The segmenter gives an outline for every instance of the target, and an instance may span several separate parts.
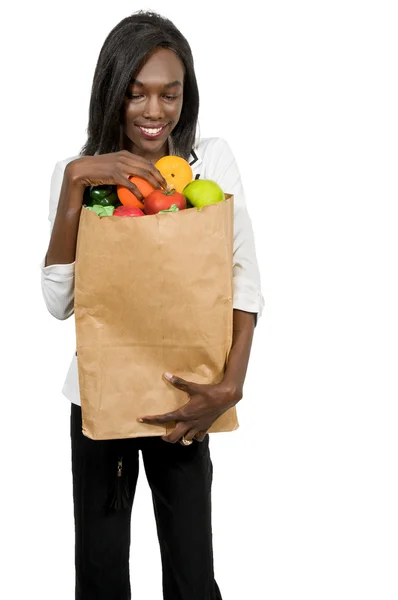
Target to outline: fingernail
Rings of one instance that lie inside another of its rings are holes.
[[[144,422],[142,418],[138,418],[137,421],[141,423],[143,423]]]
[[[174,376],[171,373],[167,372],[166,373],[165,371],[164,376],[166,379],[170,379]]]

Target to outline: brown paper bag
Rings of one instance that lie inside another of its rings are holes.
[[[101,217],[83,207],[81,214],[77,246],[75,280],[75,314],[78,368],[84,433],[89,438],[99,440],[164,435],[173,429],[174,423],[163,426],[138,423],[136,417],[165,413],[176,409],[187,402],[187,395],[166,382],[162,374],[167,371],[197,383],[216,383],[222,379],[232,340],[232,295],[233,197],[227,194],[223,202],[198,210],[194,208],[181,211],[135,218]],[[235,407],[230,409],[215,422],[210,431],[230,431],[239,427]]]

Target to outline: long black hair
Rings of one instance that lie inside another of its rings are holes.
[[[171,48],[182,61],[185,72],[184,76],[183,103],[180,119],[172,133],[173,152],[187,159],[194,144],[199,110],[199,95],[192,54],[189,44],[186,39],[171,21],[153,12],[139,11],[119,22],[108,35],[100,52],[93,79],[89,111],[88,138],[81,151],[81,155],[103,154],[120,150],[120,122],[124,100],[130,80],[142,65],[147,55],[156,47]]]

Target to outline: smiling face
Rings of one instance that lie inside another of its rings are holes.
[[[164,48],[159,48],[152,52],[143,66],[136,74],[129,84],[124,104],[123,135],[123,147],[131,152],[154,162],[168,153],[167,139],[179,121],[183,102],[184,66],[174,51]]]

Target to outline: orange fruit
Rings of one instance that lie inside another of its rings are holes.
[[[178,156],[169,155],[163,157],[156,162],[155,166],[166,180],[169,186],[173,188],[178,192],[182,193],[182,192],[186,185],[192,181],[193,175],[192,168],[186,160]]]
[[[123,205],[131,207],[143,209],[144,205],[140,201],[129,189],[121,185],[117,185],[117,194],[120,201]],[[149,194],[155,190],[155,189],[149,182],[142,178],[135,176],[133,176],[128,179],[140,190],[145,199]]]

